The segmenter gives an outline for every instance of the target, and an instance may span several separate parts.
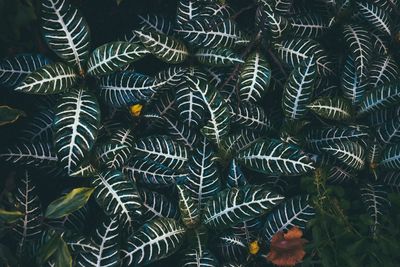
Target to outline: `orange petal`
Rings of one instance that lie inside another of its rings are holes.
[[[132,116],[137,117],[139,116],[143,107],[143,105],[139,104],[134,105],[130,106],[130,112]]]
[[[249,244],[249,253],[253,255],[257,254],[258,253],[260,248],[257,240],[254,241]]]
[[[283,241],[284,240],[284,236],[283,232],[279,231],[280,232],[275,233],[271,239],[271,242],[270,240],[271,245],[280,241]]]
[[[298,227],[295,227],[291,228],[285,235],[284,233],[284,238],[285,240],[298,239],[302,237],[303,233]]]

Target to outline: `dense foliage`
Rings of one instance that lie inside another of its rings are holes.
[[[90,25],[81,11],[67,0],[41,0],[29,5],[19,0],[15,4],[27,8],[33,21],[38,20],[40,33],[44,41],[35,40],[26,54],[15,51],[1,51],[9,56],[0,61],[1,104],[0,109],[1,140],[0,163],[2,176],[0,198],[0,263],[6,266],[255,266],[292,266],[296,264],[307,266],[397,266],[399,261],[400,215],[400,83],[399,79],[400,23],[400,3],[396,0],[256,0],[252,1],[178,0],[175,14],[140,13],[137,25],[117,40],[102,42],[96,47]],[[16,36],[3,34],[0,41],[6,44]],[[14,6],[0,0],[0,7]],[[26,36],[35,36],[35,30]]]

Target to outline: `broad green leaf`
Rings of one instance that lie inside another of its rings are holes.
[[[400,119],[399,117],[395,117],[391,119],[390,119],[383,124],[379,127],[378,127],[376,136],[378,140],[385,144],[394,144],[399,143],[400,139]]]
[[[27,76],[21,84],[14,89],[15,91],[20,92],[31,94],[39,94],[43,95],[52,94],[57,94],[65,92],[69,90],[76,84],[78,77],[72,68],[67,65],[63,63],[53,63],[40,68],[33,72]]]
[[[176,23],[177,25],[182,26],[187,25],[191,20],[200,15],[200,12],[202,8],[202,3],[198,1],[188,0],[179,0],[177,4]]]
[[[227,228],[236,224],[262,215],[283,200],[284,197],[269,191],[261,186],[251,185],[253,186],[247,186],[240,188],[232,188],[223,190],[207,202],[202,220],[205,225],[213,229]]]
[[[297,15],[288,18],[290,25],[291,30],[295,36],[302,37],[313,38],[317,38],[326,33],[329,28],[328,22],[322,15],[315,13],[306,13]]]
[[[232,50],[227,48],[219,47],[217,48],[202,48],[198,50],[195,54],[195,56],[200,63],[205,65],[212,66],[218,66],[222,67],[222,66],[226,67],[238,64],[244,63],[244,61]]]
[[[50,63],[50,60],[44,56],[40,54],[19,54],[14,57],[6,59],[0,60],[0,84],[4,85],[8,87],[12,87],[16,86],[25,79],[26,76],[40,68]]]
[[[35,142],[37,143],[24,143],[16,144],[10,147],[6,147],[3,151],[0,152],[0,158],[7,162],[8,162],[22,166],[31,165],[44,167],[45,166],[54,165],[58,162],[58,158],[54,150],[52,145],[49,143]]]
[[[366,94],[360,104],[359,115],[363,115],[369,113],[381,110],[385,108],[391,107],[397,104],[400,100],[400,84],[396,83],[394,84],[390,84],[381,86],[370,91]]]
[[[239,105],[231,104],[233,105],[228,105],[230,111],[231,117],[231,124],[236,125],[257,131],[262,132],[269,131],[273,129],[272,123],[271,121],[262,107],[256,104],[249,102],[243,102]]]
[[[54,122],[54,132],[55,146],[59,159],[64,170],[69,174],[75,172],[78,166],[82,163],[84,159],[91,151],[97,138],[98,131],[100,127],[100,108],[96,97],[90,92],[83,88],[74,90],[62,96],[56,108]]]
[[[298,147],[290,145],[274,139],[264,139],[256,142],[239,152],[236,157],[241,164],[246,167],[256,171],[270,175],[286,175],[284,176],[304,174],[314,170],[313,161],[302,151]]]
[[[225,0],[221,0],[217,1],[210,1],[201,7],[200,12],[200,16],[218,17],[227,18],[227,19],[232,17],[233,15],[234,17],[234,10],[227,4]]]
[[[391,27],[390,14],[375,4],[367,2],[361,1],[357,1],[356,5],[358,11],[361,15],[364,20],[371,25],[376,29],[390,36],[392,31]]]
[[[261,12],[262,16],[261,20],[263,20],[265,25],[264,28],[269,30],[271,38],[276,40],[281,38],[288,33],[291,29],[291,25],[288,20],[284,17],[276,13],[274,9],[272,8],[271,4],[265,2],[261,2],[264,3],[260,6],[262,7]]]
[[[17,109],[12,108],[8,106],[0,106],[0,126],[8,124],[13,123],[18,120],[19,117],[22,116],[26,116],[25,112],[22,111]]]
[[[197,128],[203,123],[207,108],[203,102],[202,96],[200,92],[196,91],[196,88],[191,88],[194,84],[187,80],[191,79],[195,79],[192,77],[197,77],[197,79],[203,79],[207,81],[207,74],[201,71],[196,68],[190,68],[185,75],[182,83],[176,90],[175,97],[176,95],[176,102],[180,117],[182,118],[184,123],[188,125],[191,128]]]
[[[236,159],[234,159],[230,162],[228,171],[229,170],[226,184],[228,188],[236,187],[238,188],[244,186],[248,184],[248,182],[241,169],[239,165],[238,164]]]
[[[267,90],[269,86],[271,77],[271,69],[269,64],[265,57],[261,52],[257,51],[252,53],[246,58],[245,62],[242,67],[239,80],[239,96],[242,101],[247,101],[256,102],[260,101],[263,96]]]
[[[341,79],[341,86],[343,90],[343,94],[345,98],[351,101],[352,105],[355,106],[359,105],[367,89],[368,84],[365,80],[361,81],[359,74],[357,72],[354,57],[351,53],[347,57],[343,67],[343,71]]]
[[[396,144],[394,145],[390,145],[385,148],[382,153],[382,159],[380,163],[378,164],[381,165],[384,169],[393,170],[399,170],[400,168],[400,144]]]
[[[181,217],[182,222],[184,223],[186,227],[191,228],[193,228],[197,226],[200,221],[200,207],[198,202],[194,200],[191,196],[191,192],[188,189],[181,185],[177,185],[177,189],[179,197],[179,206]]]
[[[155,79],[151,77],[137,73],[133,72],[125,71],[127,72],[119,72],[101,77],[99,85],[100,92],[100,96],[106,103],[118,108],[123,107],[127,107],[135,104],[139,104],[145,102],[151,98],[156,91],[157,87]]]
[[[0,222],[10,223],[14,222],[20,218],[24,216],[24,215],[22,212],[18,211],[9,211],[2,209],[0,209]]]
[[[91,240],[91,238],[85,236],[73,234],[71,235],[64,235],[63,238],[67,244],[69,249],[74,253],[82,253],[87,252],[98,253],[100,249],[100,247]]]
[[[383,178],[383,183],[388,186],[390,191],[395,193],[399,193],[400,191],[400,172],[396,171],[392,171],[385,174]]]
[[[168,63],[176,64],[185,61],[188,56],[188,51],[184,43],[172,37],[162,34],[156,32],[148,31],[136,31],[136,33],[139,37],[141,41],[148,51],[149,51],[158,58]]]
[[[222,97],[218,91],[207,83],[202,81],[198,79],[189,79],[186,81],[190,84],[189,86],[201,94],[203,101],[207,108],[210,115],[210,118],[206,124],[202,129],[202,133],[210,140],[219,145],[223,137],[227,135],[229,131],[229,123],[230,119],[229,112],[227,105]]]
[[[111,217],[117,217],[122,224],[131,227],[137,222],[138,217],[142,214],[141,207],[141,201],[139,193],[134,182],[127,180],[122,172],[115,170],[113,171],[107,171],[99,173],[94,179],[93,184],[95,187],[94,196],[99,205],[103,208],[106,214]]]
[[[142,188],[139,191],[142,202],[143,215],[141,217],[141,221],[150,221],[154,219],[161,218],[166,218],[179,219],[179,212],[176,203],[165,196],[155,191],[152,191]]]
[[[139,158],[135,158],[124,167],[124,171],[131,180],[139,183],[146,184],[150,186],[161,187],[169,186],[174,184],[181,180],[186,179],[186,174],[183,174],[165,166],[157,162]]]
[[[144,31],[148,30],[152,31],[156,31],[158,33],[162,34],[171,35],[172,34],[173,26],[171,22],[168,18],[158,15],[151,14],[148,14],[144,15],[138,15],[140,22],[139,22],[141,30]]]
[[[195,147],[188,160],[187,167],[187,177],[184,181],[184,187],[189,190],[193,199],[197,201],[197,204],[201,207],[205,204],[206,200],[216,194],[221,188],[221,184],[219,176],[218,166],[216,160],[214,159],[215,155],[214,149],[212,147],[212,143],[209,142],[208,139],[202,136],[199,144]]]
[[[378,32],[370,32],[372,45],[373,45],[373,51],[374,51],[379,55],[388,55],[389,53],[389,43],[386,37],[382,34]]]
[[[121,169],[126,162],[127,162],[130,157],[132,152],[132,148],[127,145],[114,142],[108,142],[98,146],[95,151],[95,157],[97,162],[99,166],[109,169]]]
[[[397,82],[399,79],[399,75],[400,71],[398,65],[392,56],[380,56],[371,61],[369,68],[369,84],[371,88],[376,88],[385,85]]]
[[[212,48],[223,47],[230,48],[234,46],[235,42],[243,38],[242,33],[238,29],[235,22],[231,20],[218,16],[211,16],[198,16],[194,19],[190,21],[184,23],[178,27],[175,31],[182,39],[194,46],[208,48]],[[193,5],[198,5],[191,1]]]
[[[263,218],[257,218],[253,219],[247,220],[241,223],[239,223],[233,226],[232,227],[233,234],[238,237],[239,237],[249,244],[258,238],[260,231],[262,228],[263,222]]]
[[[167,257],[178,251],[184,240],[186,229],[180,223],[173,219],[162,218],[160,219],[151,221],[145,224],[136,231],[133,235],[129,237],[126,248],[122,250],[123,259],[127,265],[139,266],[148,264]]]
[[[144,47],[126,42],[113,42],[102,45],[94,50],[89,58],[87,65],[87,73],[94,76],[98,76],[112,73],[113,72],[121,70],[127,66],[131,63],[140,59],[149,53]]]
[[[49,108],[38,112],[33,115],[29,120],[27,124],[25,124],[23,131],[22,129],[21,139],[25,142],[35,143],[40,142],[50,142],[52,139],[52,127],[54,116],[54,110]]]
[[[327,182],[330,184],[344,184],[349,182],[357,176],[357,170],[356,172],[353,168],[346,166],[332,166],[334,167],[330,167],[327,176]]]
[[[367,143],[368,145],[366,148],[366,159],[368,164],[371,169],[375,169],[376,166],[378,166],[382,156],[383,146],[378,142],[378,138],[374,138],[373,140]]]
[[[41,27],[45,39],[50,48],[60,57],[70,63],[74,64],[78,69],[80,73],[84,73],[84,66],[90,50],[90,31],[87,23],[79,11],[66,0],[41,0],[41,18],[42,22]]]
[[[307,38],[288,38],[284,40],[276,43],[275,42],[274,47],[280,59],[287,65],[292,68],[296,67],[299,64],[305,59],[310,57],[314,57],[317,65],[317,70],[320,75],[327,76],[334,74],[334,65],[328,56],[327,52],[322,48],[320,44],[314,40]]]
[[[181,169],[186,163],[188,159],[188,149],[184,145],[173,140],[170,136],[160,135],[153,135],[141,139],[136,142],[134,146],[134,150],[135,156],[143,159],[155,161],[172,169],[177,170]]]
[[[176,138],[177,141],[182,143],[186,145],[189,149],[193,149],[193,148],[198,141],[199,137],[198,132],[190,128],[179,120],[178,116],[167,115],[163,117],[163,119],[167,128],[167,133],[172,136]]]
[[[353,56],[355,64],[357,76],[358,76],[361,83],[367,79],[368,73],[368,66],[372,53],[372,44],[369,32],[361,26],[357,25],[345,25],[343,33],[345,41],[351,52]]]
[[[13,235],[18,241],[18,246],[22,247],[28,242],[37,239],[42,231],[42,213],[41,204],[39,198],[37,194],[37,190],[35,186],[32,182],[27,171],[25,171],[23,175],[19,180],[15,196],[15,204],[17,209],[24,215],[16,221],[13,225]]]
[[[220,147],[224,154],[233,156],[262,138],[262,135],[258,132],[250,129],[244,128],[238,131],[227,136],[221,141],[221,145]]]
[[[83,207],[89,199],[94,190],[93,188],[81,187],[83,188],[76,188],[71,191],[67,194],[55,200],[49,204],[47,208],[45,213],[45,217],[50,219],[54,219],[63,217]]]
[[[310,103],[314,89],[316,79],[317,75],[317,69],[314,57],[312,56],[303,61],[300,65],[293,70],[290,75],[286,84],[285,84],[283,96],[282,105],[285,117],[290,120],[298,120],[304,118],[307,112],[306,106]]]
[[[348,166],[353,168],[359,170],[363,168],[365,164],[365,151],[364,147],[357,143],[348,141],[346,142],[339,142],[327,147],[323,147],[322,150],[340,161]]]
[[[71,254],[66,243],[63,239],[64,238],[60,237],[60,241],[58,247],[58,248],[54,255],[54,260],[55,266],[59,266],[72,267],[73,261]]]
[[[315,214],[315,210],[310,204],[310,200],[308,195],[306,196],[297,196],[286,200],[274,208],[272,212],[267,215],[265,224],[263,228],[263,234],[266,240],[270,241],[275,234],[280,231],[285,231],[290,229],[293,227],[297,227],[303,229],[305,228],[308,221],[313,218]]]
[[[106,266],[113,267],[117,267],[121,265],[119,251],[120,247],[120,243],[121,237],[119,223],[117,219],[111,217],[107,217],[99,222],[92,233],[94,234],[91,237],[95,245],[99,249],[92,249],[85,252],[79,253],[76,259],[76,266],[95,267]]]
[[[158,72],[153,76],[155,80],[154,87],[159,88],[161,88],[158,90],[167,90],[167,91],[172,88],[176,87],[182,83],[184,74],[185,74],[186,70],[186,68],[178,66],[171,66]]]
[[[185,251],[183,256],[180,260],[180,266],[191,266],[195,265],[199,267],[215,267],[220,266],[218,261],[216,257],[214,256],[210,250],[206,249],[200,251],[196,249],[189,249]]]
[[[89,162],[86,162],[85,160],[85,162],[77,167],[76,170],[69,174],[69,176],[74,177],[90,177],[88,178],[94,177],[97,172],[96,168]]]
[[[390,203],[384,185],[376,184],[372,184],[368,183],[360,188],[361,194],[361,198],[366,208],[369,215],[372,219],[371,229],[374,236],[376,235],[378,228],[381,222],[383,217],[390,205]]]
[[[368,140],[369,134],[368,136],[367,128],[359,127],[323,127],[319,128],[309,128],[304,131],[304,141],[307,147],[317,152],[321,152],[324,147],[329,147],[341,142],[350,141],[360,142],[362,143]]]
[[[59,248],[61,242],[60,241],[60,236],[56,235],[56,234],[47,232],[46,234],[50,237],[49,238],[41,247],[38,254],[38,261],[41,265],[42,264],[46,263],[56,252]]]
[[[352,108],[349,102],[343,98],[335,97],[334,98],[328,97],[325,97],[317,99],[306,106],[315,113],[323,118],[327,119],[340,121],[343,120],[348,120],[352,118]]]
[[[248,244],[246,244],[246,240],[238,236],[233,233],[222,233],[216,240],[216,244],[218,255],[223,258],[224,261],[231,261],[231,260],[240,262],[244,262],[248,251]]]

